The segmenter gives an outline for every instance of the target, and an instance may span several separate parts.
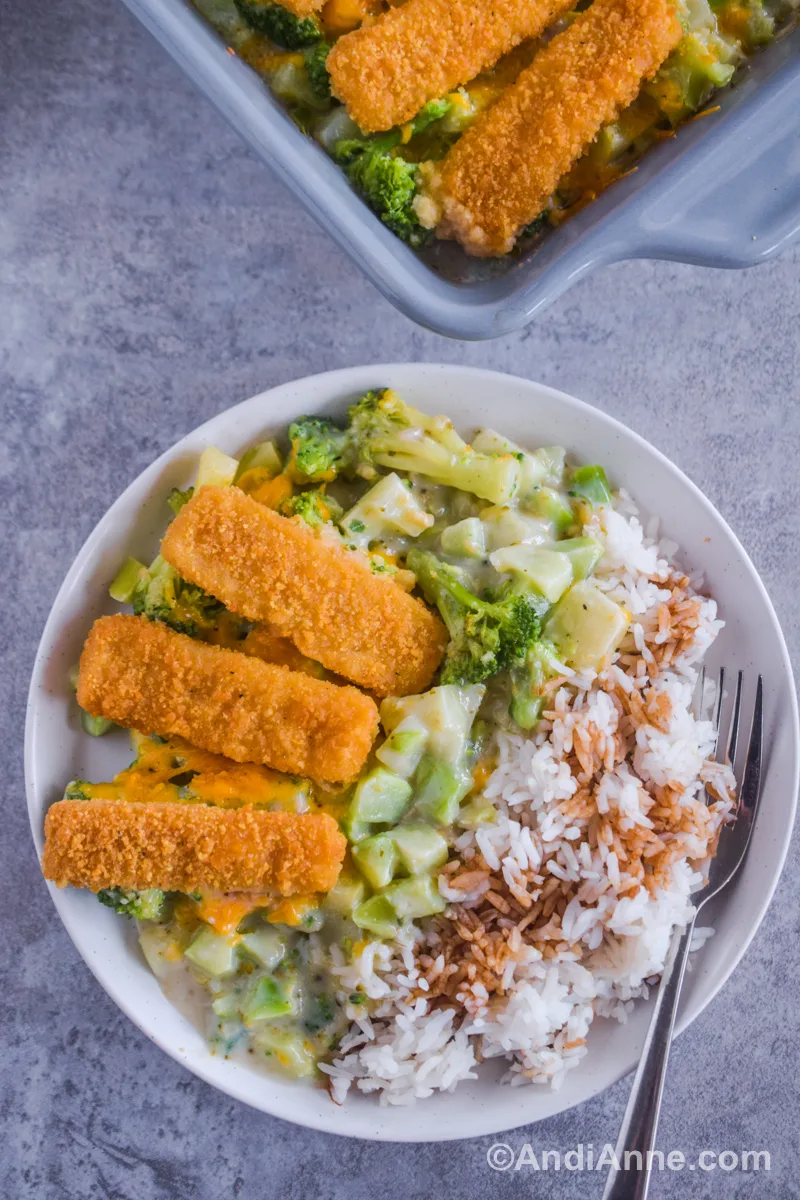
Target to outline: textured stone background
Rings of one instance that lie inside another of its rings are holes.
[[[795,653],[798,648],[799,364],[800,251],[746,275],[643,262],[610,268],[574,289],[529,330],[490,344],[461,345],[419,330],[382,300],[246,150],[121,6],[104,0],[32,0],[4,5],[0,22],[0,502],[6,609],[0,718],[4,796],[0,1098],[0,1196],[9,1200],[218,1200],[223,1197],[346,1200],[600,1195],[600,1177],[489,1173],[483,1143],[414,1147],[372,1145],[308,1132],[248,1110],[216,1093],[164,1056],[115,1009],[78,958],[57,920],[40,879],[24,813],[21,746],[25,693],[35,647],[55,592],[75,552],[110,502],[161,450],[219,409],[284,379],[343,365],[400,358],[465,362],[535,377],[598,404],[644,434],[688,472],[731,522],[762,572]],[[654,1179],[653,1197],[797,1197],[798,1183],[798,858],[795,846],[775,902],[738,972],[674,1050],[659,1140],[665,1148],[770,1148],[771,1175],[682,1174]],[[578,1110],[507,1138],[553,1148],[614,1140],[628,1089],[623,1083]]]

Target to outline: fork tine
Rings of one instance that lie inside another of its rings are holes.
[[[751,828],[755,817],[761,793],[761,780],[763,760],[763,679],[759,675],[758,680],[750,737],[740,791],[739,808],[747,816]]]
[[[743,672],[739,670],[729,737],[727,755],[728,762],[734,768],[738,742],[741,708],[741,704],[743,684]]]
[[[704,664],[701,668],[695,688],[692,700],[692,712],[694,717],[698,720],[702,719],[704,708],[704,703],[706,683],[706,668]]]
[[[719,759],[719,751],[721,739],[721,719],[725,679],[725,671],[723,666],[719,670],[714,720],[714,724],[716,732],[716,738],[714,754],[715,761]]]

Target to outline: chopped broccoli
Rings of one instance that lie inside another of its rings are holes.
[[[334,158],[343,168],[349,180],[372,210],[389,229],[413,248],[423,247],[431,233],[422,226],[413,207],[417,184],[418,166],[395,154],[392,148],[386,149],[379,138],[374,141],[347,139],[338,142],[334,149]]]
[[[64,794],[63,799],[68,800],[88,800],[90,797],[88,789],[92,786],[87,780],[73,780],[67,784]]]
[[[142,576],[134,589],[131,601],[134,613],[162,622],[179,632],[194,636],[202,629],[210,629],[215,625],[223,609],[223,605],[200,588],[183,580],[174,569],[159,556]]]
[[[373,463],[390,468],[423,474],[444,485],[455,487],[497,504],[507,504],[518,489],[521,465],[513,453],[488,454],[476,452],[461,439],[450,421],[442,417],[430,417],[410,407],[391,388],[368,392],[349,412],[354,452],[361,467],[360,474]]]
[[[116,888],[103,889],[97,893],[98,899],[102,904],[129,918],[133,917],[144,920],[157,920],[162,914],[166,899],[166,893],[160,889],[149,889],[140,891],[124,889]]]
[[[470,684],[482,681],[521,662],[540,634],[540,616],[535,601],[523,593],[511,590],[497,602],[482,601],[464,585],[457,569],[440,561],[431,553],[412,549],[407,556],[407,565],[415,574],[426,599],[437,606],[451,637],[441,677],[442,683]]]
[[[304,52],[305,66],[310,86],[313,92],[322,100],[330,101],[332,97],[329,72],[326,65],[326,61],[331,48],[327,42],[321,41]]]
[[[344,138],[334,145],[333,156],[369,206],[389,229],[414,248],[421,248],[429,239],[432,233],[421,225],[413,206],[417,185],[418,165],[397,154],[397,148],[449,113],[452,103],[449,97],[428,102],[408,124],[368,138]]]
[[[535,727],[539,720],[544,706],[544,696],[542,690],[544,683],[555,675],[559,669],[553,664],[556,656],[554,645],[545,641],[539,641],[530,648],[523,663],[512,668],[511,677],[512,693],[509,714],[520,728],[527,731]]]
[[[335,425],[332,421],[323,418],[305,417],[299,421],[291,424],[289,430],[291,452],[286,472],[299,483],[332,481],[346,464],[349,456],[349,434]]]
[[[264,35],[277,45],[288,50],[299,50],[318,42],[322,36],[320,26],[314,17],[300,18],[281,5],[270,0],[235,0],[236,6],[242,18],[251,28]]]
[[[173,488],[168,495],[167,502],[174,514],[177,515],[185,504],[191,499],[194,493],[194,488],[190,487],[182,491],[177,488]]]
[[[288,517],[299,516],[310,526],[315,527],[338,518],[342,512],[341,506],[336,503],[333,499],[325,495],[321,489],[310,489],[291,496],[281,504],[280,509],[281,514]]]

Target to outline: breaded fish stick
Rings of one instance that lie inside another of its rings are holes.
[[[339,39],[326,60],[334,94],[345,103],[348,113],[365,133],[385,130],[412,119],[428,101],[443,96],[491,66],[525,39],[538,36],[548,25],[573,6],[575,0],[407,0],[402,6],[387,11],[373,24],[356,30]]]
[[[298,814],[247,809],[228,810],[206,805],[63,800],[51,806],[45,817],[45,844],[42,865],[45,877],[62,886],[86,887],[95,892],[110,887],[137,889],[159,888],[184,892],[210,888],[222,892],[275,890],[282,895],[327,891],[336,883],[347,843],[332,816],[321,813]]]
[[[263,506],[237,488],[205,486],[180,510],[162,542],[162,556],[186,579],[204,588],[234,612],[253,620],[269,622],[273,632],[289,638],[304,655],[381,696],[410,694],[426,690],[441,660],[448,636],[442,624],[424,604],[390,580],[375,576],[351,552],[317,537],[309,530]]]
[[[376,703],[355,688],[337,686],[243,654],[203,643],[142,617],[119,615],[97,619],[89,634],[80,660],[78,703],[93,716],[101,716],[144,733],[181,736],[194,745],[240,762],[260,763],[291,774],[302,775],[323,782],[342,782],[355,776],[362,766],[377,732],[378,718]]]
[[[558,182],[600,130],[637,96],[642,80],[652,76],[681,38],[682,32],[673,0],[596,0],[544,48],[490,109],[470,127],[442,161],[430,167],[424,187],[436,210],[437,234],[457,239],[471,253],[479,256],[502,255],[511,250],[521,229],[539,214]],[[420,213],[425,225],[430,218]]]

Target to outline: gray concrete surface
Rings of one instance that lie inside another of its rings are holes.
[[[0,20],[0,533],[5,579],[0,745],[3,758],[2,985],[0,992],[0,1195],[7,1200],[263,1200],[328,1200],[600,1196],[599,1176],[488,1171],[484,1157],[491,1141],[418,1147],[372,1145],[311,1133],[259,1115],[216,1093],[163,1055],[118,1012],[77,957],[46,896],[31,843],[23,803],[22,734],[26,688],[35,647],[55,592],[75,552],[108,505],[136,474],[184,432],[236,400],[294,376],[354,363],[398,359],[458,361],[502,369],[551,383],[601,406],[646,435],[690,474],[732,523],[764,576],[795,654],[800,646],[796,514],[800,506],[798,393],[800,289],[798,251],[747,275],[640,262],[608,269],[575,289],[526,332],[484,345],[460,345],[419,330],[385,303],[251,156],[119,4],[101,0],[31,0],[4,6]],[[686,1151],[765,1148],[771,1152],[770,1174],[686,1173],[655,1178],[653,1197],[800,1197],[797,1124],[800,967],[796,844],[777,895],[758,937],[730,983],[674,1049],[659,1143]],[[506,1138],[514,1146],[562,1148],[613,1141],[628,1091],[623,1083],[582,1108]]]

